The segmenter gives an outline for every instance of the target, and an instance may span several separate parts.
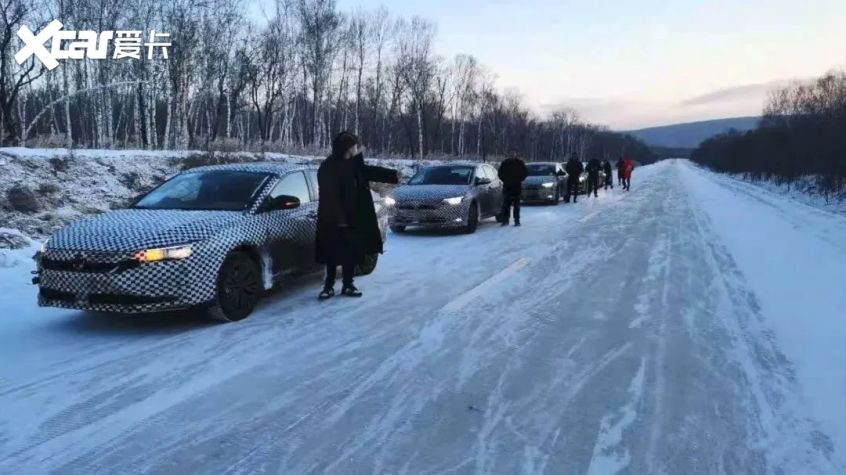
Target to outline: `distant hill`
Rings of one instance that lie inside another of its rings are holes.
[[[651,146],[692,149],[697,147],[701,142],[715,135],[734,129],[744,131],[755,128],[761,117],[739,117],[733,118],[703,121],[646,128],[627,132]]]

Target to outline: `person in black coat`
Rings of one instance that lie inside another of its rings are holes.
[[[582,163],[575,154],[568,161],[565,166],[565,170],[568,174],[567,181],[567,195],[565,201],[569,203],[572,194],[574,204],[575,202],[576,204],[579,191],[579,179],[584,171],[584,167]]]
[[[587,193],[588,197],[593,191],[594,197],[598,197],[599,175],[601,168],[599,160],[594,158],[587,163],[586,171],[588,175],[587,182]]]
[[[624,185],[623,180],[623,171],[622,171],[624,163],[623,161],[623,157],[620,157],[616,163],[617,174],[618,178],[618,183],[621,187],[622,186]]]
[[[502,226],[507,226],[511,215],[511,209],[513,209],[514,226],[520,226],[520,205],[522,190],[522,183],[528,175],[528,171],[525,163],[521,160],[516,152],[511,152],[507,158],[501,162],[498,172],[498,177],[503,183],[503,203],[500,217]]]
[[[318,297],[325,299],[333,296],[337,267],[342,266],[343,279],[342,296],[360,297],[362,293],[354,286],[353,279],[356,266],[364,261],[365,256],[383,252],[383,243],[369,185],[370,181],[397,184],[401,174],[396,170],[366,165],[358,146],[358,138],[351,133],[343,132],[334,138],[331,155],[322,162],[318,170],[319,197],[316,239],[316,261],[326,265],[327,273],[324,288]]]
[[[604,189],[607,190],[610,188],[613,189],[613,180],[612,167],[610,163],[607,158],[602,161],[602,168],[605,174],[605,178]]]

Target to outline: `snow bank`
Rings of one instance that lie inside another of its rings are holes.
[[[846,189],[840,193],[827,196],[821,192],[817,183],[819,179],[815,176],[803,176],[790,183],[778,183],[773,179],[754,180],[744,174],[729,175],[753,185],[768,193],[787,197],[810,206],[846,215]]]
[[[67,223],[85,216],[123,207],[135,197],[147,191],[169,177],[184,169],[212,163],[257,162],[265,161],[317,165],[323,157],[290,155],[278,153],[175,151],[35,149],[17,147],[0,149],[0,225],[19,230],[29,237],[44,238]],[[412,174],[418,166],[438,162],[401,159],[370,160],[381,165],[402,170],[405,176]],[[14,188],[27,199],[26,208],[12,203],[8,192]]]

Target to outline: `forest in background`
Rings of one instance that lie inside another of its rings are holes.
[[[519,91],[498,89],[496,74],[468,53],[445,59],[433,49],[437,26],[424,18],[397,18],[386,8],[340,12],[334,0],[276,0],[262,22],[247,17],[245,0],[1,0],[3,31],[0,41],[0,118],[3,145],[80,148],[277,151],[316,154],[325,152],[333,134],[345,129],[360,135],[372,155],[388,155],[484,158],[516,150],[529,160],[562,160],[571,155],[614,159],[625,153],[645,164],[658,158],[645,144],[635,138],[580,119],[574,110],[563,108],[541,118],[528,107]],[[22,45],[16,33],[23,24],[36,33],[54,18],[62,22],[65,30],[144,30],[170,33],[169,58],[137,59],[65,60],[49,72],[33,56],[20,66],[12,58]]]
[[[754,180],[773,180],[781,184],[790,184],[801,178],[814,177],[817,192],[826,196],[843,195],[846,187],[846,71],[834,71],[810,83],[798,83],[773,91],[763,111],[763,116],[757,128],[746,132],[730,131],[705,141],[692,154],[692,159],[717,171],[745,174]]]

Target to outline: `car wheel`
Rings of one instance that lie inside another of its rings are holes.
[[[378,261],[378,254],[365,255],[364,262],[356,266],[355,272],[357,276],[367,275],[371,274],[375,269],[377,265]]]
[[[262,289],[261,270],[255,260],[245,253],[241,252],[232,252],[224,261],[219,272],[217,282],[217,294],[214,302],[209,310],[209,315],[214,319],[227,322],[239,321],[248,317],[253,311],[258,301]]]
[[[556,206],[559,204],[560,200],[560,188],[556,188],[554,199],[551,204]]]
[[[402,233],[406,230],[406,226],[402,225],[391,225],[390,228],[392,232],[397,233]]]
[[[472,202],[469,209],[468,214],[467,223],[463,230],[467,234],[471,234],[475,232],[478,226],[479,216],[479,211],[477,202]]]

